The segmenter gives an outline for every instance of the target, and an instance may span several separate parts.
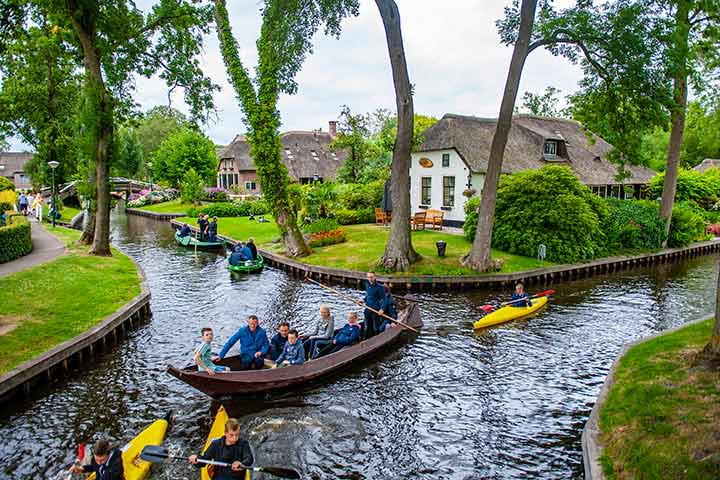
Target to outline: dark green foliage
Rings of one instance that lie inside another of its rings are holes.
[[[375,181],[367,184],[342,184],[338,185],[337,192],[338,203],[341,208],[352,210],[380,207],[382,200],[384,189],[384,181]]]
[[[168,137],[160,146],[153,156],[153,172],[155,181],[164,181],[173,186],[178,186],[183,177],[190,168],[194,169],[204,182],[209,182],[216,174],[218,161],[216,156],[214,143],[207,137],[201,133],[190,129],[183,129]]]
[[[135,179],[139,178],[143,160],[143,152],[141,143],[135,129],[121,126],[118,130],[116,145],[117,151],[115,155],[115,160],[111,168],[114,175]]]
[[[607,218],[607,207],[602,199],[592,194],[588,188],[580,183],[568,167],[547,166],[537,170],[530,170],[503,177],[499,185],[493,241],[493,246],[501,250],[532,257],[537,255],[538,245],[543,244],[547,246],[547,259],[554,262],[574,262],[598,257],[605,253],[605,235],[600,227]]]
[[[265,215],[271,212],[270,206],[267,201],[261,199],[256,201],[246,202],[245,203],[249,204],[250,212],[254,215]]]
[[[665,238],[664,223],[659,217],[659,206],[657,202],[645,200],[630,200],[607,199],[609,215],[603,229],[607,237],[607,248],[610,254],[615,254],[623,250],[652,250],[660,248]]]
[[[5,263],[20,257],[26,255],[32,251],[31,230],[30,225],[27,219],[20,215],[13,215],[9,217],[8,223],[5,227],[0,227],[0,244],[2,247],[0,250],[0,263]]]
[[[673,210],[669,237],[668,238],[668,246],[673,248],[686,246],[696,241],[703,240],[707,237],[706,230],[706,224],[698,208],[693,206],[687,202],[683,202],[674,205]]]
[[[339,224],[344,225],[360,224],[369,223],[373,223],[375,220],[374,208],[363,208],[355,210],[352,210],[344,208],[340,208],[333,212],[335,218]]]
[[[470,198],[466,203],[464,207],[465,215],[465,220],[463,226],[464,235],[467,240],[471,242],[474,240],[476,234],[478,219],[478,210],[480,205],[481,197],[475,196],[477,197]]]
[[[304,233],[313,234],[327,232],[332,231],[338,229],[340,225],[337,219],[331,218],[321,218],[310,223],[302,226],[302,230]]]
[[[720,200],[720,169],[711,169],[704,173],[704,174],[694,170],[680,170],[677,182],[677,189],[675,197],[675,202],[690,201],[694,202],[704,209],[709,209]],[[658,198],[662,195],[664,179],[664,172],[654,177],[649,184],[646,191],[648,196],[653,199]]]
[[[204,184],[203,178],[191,167],[186,173],[183,178],[181,186],[181,198],[184,203],[199,203],[204,194],[203,188]]]
[[[13,204],[9,202],[4,201],[0,201],[0,214],[4,212],[11,211],[13,210]]]
[[[15,190],[15,186],[14,183],[5,177],[4,176],[0,176],[0,191],[11,190]]]
[[[195,216],[202,212],[210,216],[225,217],[240,217],[252,215],[264,215],[269,213],[270,209],[266,201],[261,200],[256,201],[242,202],[238,203],[218,202],[206,205],[198,209],[192,208],[187,211],[189,216]]]

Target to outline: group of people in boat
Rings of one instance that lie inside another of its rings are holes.
[[[198,234],[198,238],[200,241],[217,242],[217,232],[218,227],[217,223],[218,217],[214,216],[209,220],[209,215],[200,213],[197,222],[199,229]],[[185,237],[189,236],[193,233],[187,224],[183,224],[178,233],[179,237]]]
[[[246,261],[253,261],[257,260],[257,249],[254,240],[251,236],[247,242],[240,241],[234,248],[229,258],[229,264],[233,266],[241,265]]]
[[[235,344],[239,343],[241,370],[283,367],[302,364],[307,361],[332,353],[363,339],[367,339],[384,331],[390,324],[385,315],[396,320],[398,315],[396,303],[388,287],[378,283],[374,272],[369,272],[367,276],[365,296],[361,303],[367,307],[364,312],[364,322],[360,323],[357,311],[348,313],[346,325],[335,331],[335,319],[328,305],[320,305],[319,316],[313,332],[302,335],[287,322],[283,321],[279,325],[276,333],[269,339],[265,329],[259,325],[259,318],[255,315],[248,316],[246,325],[240,328],[227,341],[217,355],[212,355],[212,342],[215,336],[211,327],[201,328],[201,342],[194,352],[194,361],[199,371],[204,371],[211,375],[230,371],[229,367],[218,365],[218,361],[224,358]]]

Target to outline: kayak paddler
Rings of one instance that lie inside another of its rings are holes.
[[[107,440],[102,439],[95,442],[92,449],[93,457],[91,463],[83,466],[75,465],[69,470],[73,473],[96,473],[96,480],[124,480],[124,468],[122,460],[122,452],[117,448],[112,447]]]
[[[243,467],[250,467],[254,462],[252,451],[249,444],[246,440],[240,438],[240,424],[235,418],[229,418],[225,424],[225,431],[224,436],[213,440],[205,452],[201,455],[191,455],[188,460],[199,469],[206,465],[198,462],[197,459],[212,460],[231,464],[231,467],[214,466],[213,480],[229,480],[244,479],[246,475],[246,469]]]
[[[516,307],[528,307],[532,306],[532,302],[528,293],[524,291],[524,286],[522,282],[518,282],[516,285],[515,290],[511,297],[512,302],[509,306]]]

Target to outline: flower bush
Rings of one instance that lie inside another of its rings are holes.
[[[715,237],[720,237],[720,223],[714,223],[716,224],[712,224],[707,227],[707,233]]]
[[[213,202],[227,202],[229,199],[229,191],[223,188],[213,187],[207,188],[207,187],[203,189],[203,200]]]
[[[320,233],[314,233],[309,235],[308,242],[308,246],[313,247],[319,247],[341,243],[346,241],[345,232],[341,229],[337,229]]]
[[[172,200],[178,198],[179,194],[178,190],[174,189],[157,190],[151,191],[148,189],[143,189],[139,193],[130,195],[127,206],[131,208],[136,208],[145,206],[150,204],[154,204]]]

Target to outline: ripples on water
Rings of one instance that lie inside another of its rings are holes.
[[[677,264],[665,265],[557,285],[553,303],[534,317],[474,333],[471,326],[484,302],[505,297],[509,292],[419,294],[422,304],[425,329],[415,341],[370,363],[370,367],[353,369],[329,383],[268,401],[248,400],[225,404],[231,415],[238,416],[261,464],[295,465],[314,478],[379,479],[582,478],[580,434],[611,363],[624,344],[711,311],[715,255]],[[76,444],[106,435],[122,444],[167,410],[174,410],[176,422],[166,441],[176,453],[186,455],[201,448],[218,404],[163,372],[167,364],[183,365],[189,362],[203,325],[214,326],[217,350],[251,312],[258,315],[265,329],[272,330],[284,319],[305,330],[312,326],[319,304],[328,302],[339,320],[356,307],[270,267],[258,275],[231,277],[221,256],[177,248],[168,225],[137,217],[114,216],[113,242],[143,265],[152,293],[152,320],[134,331],[116,349],[33,400],[4,412],[0,419],[0,461],[4,478],[49,478],[71,463]],[[180,463],[156,468],[154,479],[198,479],[197,471]]]

